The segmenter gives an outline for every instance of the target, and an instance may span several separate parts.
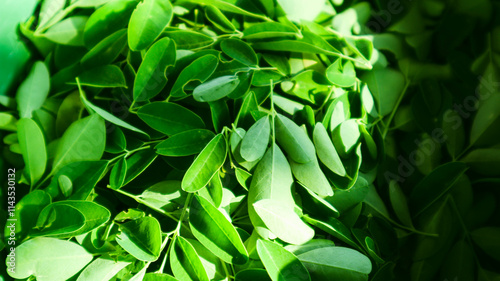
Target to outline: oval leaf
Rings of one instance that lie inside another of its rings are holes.
[[[193,234],[207,249],[227,263],[238,264],[245,264],[248,260],[248,254],[244,245],[238,233],[234,227],[221,212],[205,199],[196,195],[191,204],[189,220],[190,227]]]
[[[152,45],[146,54],[143,61],[140,66],[134,81],[133,94],[135,101],[144,101],[152,98],[160,92],[167,83],[166,73],[167,67],[174,65],[176,58],[176,49],[175,44],[170,38],[162,38]]]
[[[259,216],[272,233],[285,242],[293,244],[301,244],[305,243],[313,238],[315,233],[313,229],[303,222],[300,218],[294,211],[287,207],[284,207],[279,201],[271,199],[264,199],[252,204]]]
[[[226,141],[222,134],[219,134],[210,141],[196,158],[187,171],[182,180],[182,189],[188,192],[195,192],[207,185],[223,164],[225,160],[227,152]]]
[[[128,30],[128,40],[130,49],[135,51],[142,50],[146,48],[153,43],[163,30],[171,21],[173,14],[173,9],[170,1],[154,0],[144,0],[143,2],[139,3],[133,12],[130,18]]]
[[[106,133],[104,120],[96,114],[86,117],[75,122],[68,128],[60,140],[54,157],[53,166],[53,173],[68,163],[85,160],[96,160],[100,159],[104,151],[106,140]]]
[[[174,244],[170,252],[170,265],[173,273],[175,277],[181,280],[206,281],[209,281],[207,274],[199,257],[193,246],[185,239],[179,236],[173,242]]]
[[[14,272],[8,271],[10,276],[17,279],[24,279],[33,275],[40,281],[67,280],[82,269],[92,260],[93,256],[89,253],[81,246],[72,242],[51,238],[39,237],[28,240],[16,247],[16,260]],[[10,260],[7,257],[7,262]]]
[[[168,135],[173,135],[185,131],[193,129],[205,128],[205,125],[202,119],[197,115],[184,107],[174,103],[162,102],[154,102],[141,107],[138,111],[138,116],[147,124],[152,128]]]
[[[242,140],[241,144],[240,153],[243,158],[247,161],[251,162],[261,158],[265,154],[269,142],[270,134],[270,130],[269,117],[265,116],[258,121],[253,125],[250,128]]]
[[[307,270],[302,263],[298,260],[296,256],[288,251],[280,245],[272,242],[259,239],[257,242],[257,249],[259,256],[271,278],[274,281],[281,281],[302,280],[306,281],[311,279]]]
[[[18,123],[18,139],[25,165],[25,172],[27,172],[28,178],[31,185],[33,187],[43,175],[45,171],[47,160],[47,155],[43,133],[35,121],[25,118],[21,118]]]

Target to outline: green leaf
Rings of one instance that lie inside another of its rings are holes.
[[[239,14],[246,16],[263,19],[269,21],[267,17],[257,14],[250,12],[235,5],[229,2],[228,2],[221,0],[189,0],[189,2],[191,2],[206,5],[211,5],[216,7],[223,11]]]
[[[24,279],[33,275],[40,281],[66,280],[77,273],[91,261],[93,256],[89,253],[81,246],[75,243],[67,241],[51,238],[38,237],[29,240],[16,247],[16,269],[14,272],[8,271],[10,276],[17,279]]]
[[[491,95],[485,102],[481,104],[477,112],[473,122],[470,134],[470,143],[476,146],[481,146],[492,145],[498,143],[494,140],[498,137],[498,129],[500,122],[500,116],[499,111],[495,110],[500,104],[500,95]]]
[[[109,180],[111,188],[116,189],[118,189],[124,185],[126,176],[127,168],[127,163],[125,158],[120,158],[116,163],[111,170],[110,176],[110,180]]]
[[[172,212],[178,208],[178,206],[183,205],[186,198],[186,193],[182,191],[181,186],[181,181],[173,180],[165,180],[157,183],[148,188],[141,194],[138,196],[143,200],[140,202],[154,209],[160,209],[164,210],[168,212]]]
[[[36,230],[32,231],[29,235],[34,236],[49,236],[61,238],[66,238],[80,235],[91,231],[107,222],[111,215],[108,209],[94,202],[77,200],[67,200],[53,203],[44,208],[38,218]]]
[[[37,220],[36,225],[30,232],[30,236],[43,236],[66,237],[70,237],[85,225],[85,217],[81,212],[72,206],[64,204],[58,204],[52,203],[44,208],[40,213]]]
[[[282,115],[278,114],[276,121],[276,139],[278,142],[293,160],[299,163],[306,163],[310,162],[316,158],[316,153],[314,145],[307,135],[307,133],[291,120],[286,117]]]
[[[262,237],[266,238],[270,235],[265,223],[258,215],[254,208],[253,204],[263,199],[272,199],[280,201],[280,206],[288,208],[289,212],[293,212],[294,202],[291,191],[291,187],[293,183],[293,179],[290,167],[285,157],[280,149],[276,144],[272,144],[264,156],[260,161],[253,175],[248,194],[248,211],[250,219],[257,232]]]
[[[365,82],[366,82],[377,104],[377,111],[382,116],[389,114],[394,108],[405,86],[405,77],[399,72],[389,68],[377,68],[365,74],[360,78]]]
[[[350,230],[339,220],[335,218],[331,217],[327,218],[325,221],[316,219],[306,216],[303,218],[307,222],[329,234],[343,242],[355,248],[359,249],[359,247],[356,243],[352,235]]]
[[[106,139],[106,134],[105,125],[103,119],[96,114],[95,114],[79,120],[72,124],[66,131],[59,142],[52,166],[53,173],[55,172],[65,165],[73,162],[85,160],[96,160],[100,159],[104,151]]]
[[[321,123],[316,123],[313,134],[313,139],[318,157],[322,163],[332,171],[340,176],[346,176],[346,171],[342,162],[325,128]]]
[[[167,139],[155,146],[156,152],[161,155],[168,156],[187,156],[195,154],[200,153],[203,149],[216,135],[211,131],[202,129],[195,129],[186,131],[173,135]]]
[[[297,0],[288,1],[282,0],[277,1],[287,15],[290,20],[294,21],[299,22],[303,20],[309,21],[313,21],[325,8],[325,2],[321,0],[316,0],[305,2]]]
[[[213,125],[215,132],[222,132],[224,129],[224,127],[231,127],[230,122],[231,118],[228,105],[226,101],[223,99],[218,100],[213,102],[210,102],[209,104],[212,120]]]
[[[83,34],[84,30],[88,17],[84,16],[72,16],[61,21],[57,23],[47,30],[43,35],[43,37],[53,42],[60,44],[74,46],[84,46],[83,38]]]
[[[205,82],[213,73],[216,69],[218,65],[218,59],[213,55],[209,54],[196,59],[190,64],[182,70],[177,79],[171,90],[170,95],[173,97],[182,97],[187,95],[185,88],[188,84],[198,80],[201,83]]]
[[[240,40],[236,39],[228,39],[221,42],[221,50],[228,55],[228,56],[245,65],[252,66],[256,66],[258,63],[258,59],[256,54],[252,48],[246,43]]]
[[[66,3],[66,1],[60,0],[46,0],[48,1],[43,1],[40,10],[39,27],[44,25],[61,11],[64,7]]]
[[[66,176],[71,181],[73,190],[72,195],[67,199],[76,200],[85,200],[89,195],[104,172],[107,166],[108,161],[77,161],[66,165],[59,169],[52,178],[51,182],[45,190],[54,198],[59,198],[61,194],[59,193],[58,180],[61,176]]]
[[[496,148],[486,148],[482,149],[476,149],[472,151],[460,160],[472,168],[471,169],[480,174],[490,176],[496,176],[500,175],[499,167],[500,163],[499,159],[500,155],[500,149]]]
[[[154,97],[163,89],[167,82],[166,74],[167,68],[174,65],[176,58],[176,47],[174,42],[168,38],[162,38],[152,45],[147,52],[134,80],[133,95],[135,101],[145,101]]]
[[[165,31],[163,34],[175,41],[176,45],[178,49],[195,49],[205,47],[210,45],[214,43],[214,39],[213,38],[202,33],[188,30],[176,30],[172,31]]]
[[[119,55],[122,50],[125,46],[127,41],[126,33],[126,29],[121,29],[110,35],[101,41],[92,48],[89,52],[85,54],[81,60],[82,66],[86,68],[91,68],[96,67],[102,65],[111,64]]]
[[[223,186],[219,174],[215,174],[211,179],[208,185],[207,185],[198,191],[198,194],[210,202],[216,207],[219,208],[222,202],[223,192]]]
[[[29,182],[33,187],[44,174],[47,162],[47,155],[43,133],[34,120],[25,118],[19,119],[18,128],[18,138],[23,157],[25,164],[25,170],[28,175]]]
[[[173,9],[170,1],[150,0],[144,0],[143,2],[139,3],[131,15],[128,28],[128,42],[131,50],[136,51],[145,49],[157,39],[163,30],[170,22],[173,16]]]
[[[296,188],[296,191],[301,195],[303,212],[304,211],[313,215],[317,215],[321,217],[333,217],[338,218],[339,214],[338,210],[327,201],[305,186],[302,183],[298,182],[302,189]]]
[[[16,94],[16,100],[20,116],[21,117],[32,118],[32,112],[42,107],[48,95],[50,86],[50,79],[49,72],[45,64],[40,61],[34,62],[34,64],[29,74],[19,87]]]
[[[475,268],[475,264],[473,248],[466,241],[460,240],[452,247],[447,256],[441,270],[441,277],[445,279],[452,280],[456,278],[459,280],[475,280],[474,276]]]
[[[46,206],[50,204],[52,199],[48,193],[44,191],[40,190],[36,190],[27,194],[20,199],[15,206],[15,213],[12,219],[17,219],[15,231],[17,241],[24,239],[30,230],[35,226],[37,221],[37,216],[33,214],[39,214]],[[6,224],[6,228],[9,226]]]
[[[203,121],[198,115],[178,104],[166,102],[153,102],[140,108],[137,113],[142,120],[152,128],[165,134],[172,135],[194,129],[201,129],[206,127]]]
[[[104,119],[111,123],[130,130],[136,132],[140,133],[148,137],[147,133],[141,130],[136,127],[131,125],[119,118],[115,116],[101,108],[93,104],[89,101],[87,99],[84,92],[80,90],[80,97],[86,107],[90,108],[92,110]]]
[[[345,93],[333,100],[333,102],[329,105],[327,113],[326,113],[322,123],[324,124],[325,128],[329,128],[331,132],[339,125],[343,122],[349,119],[351,116],[349,97],[347,93]]]
[[[333,137],[332,138],[335,146],[342,157],[347,157],[350,152],[356,148],[361,136],[360,128],[359,127],[358,120],[354,119],[348,119],[335,128],[332,133]]]
[[[238,272],[235,276],[235,281],[252,281],[256,280],[263,281],[271,281],[271,280],[266,270],[264,269],[251,268],[249,269],[245,269]]]
[[[312,250],[298,255],[299,260],[303,263],[310,273],[312,278],[316,280],[322,280],[335,279],[348,281],[361,280],[368,280],[368,275],[372,269],[372,265],[369,258],[355,250],[349,248],[339,247],[325,247]]]
[[[500,261],[500,227],[484,227],[475,230],[471,232],[471,237],[473,240],[484,252],[497,261]]]
[[[259,239],[257,242],[257,251],[268,273],[273,281],[303,280],[306,281],[311,279],[307,270],[302,263],[298,260],[296,256],[288,251],[280,245],[272,242]]]
[[[189,222],[190,227],[193,234],[207,249],[227,263],[238,264],[245,264],[248,260],[248,254],[242,241],[236,230],[223,214],[209,202],[205,199],[195,195],[191,204]]]
[[[116,238],[116,242],[126,251],[139,260],[152,262],[157,260],[160,254],[162,239],[162,234],[159,222],[156,218],[150,217],[145,217],[130,221],[120,225],[121,233]]]
[[[302,253],[304,253],[311,250],[324,247],[328,247],[335,246],[334,242],[330,240],[324,239],[314,239],[302,245],[287,245],[286,244],[285,249],[290,252],[296,256]]]
[[[208,20],[216,27],[221,30],[227,32],[231,32],[235,31],[236,28],[234,26],[220,10],[216,7],[211,5],[207,5],[205,8],[205,15]]]
[[[218,134],[210,141],[196,158],[187,171],[182,180],[182,189],[188,192],[195,192],[207,185],[212,177],[216,174],[225,161],[227,152],[226,141],[222,134]]]
[[[127,87],[125,77],[122,71],[118,66],[114,65],[106,65],[104,66],[100,66],[86,71],[82,73],[78,76],[80,84],[84,86],[88,86],[92,87],[101,88]],[[72,82],[68,84],[77,84],[76,82]]]
[[[210,102],[218,100],[232,93],[237,87],[240,81],[239,82],[238,76],[232,75],[228,75],[226,76],[222,76],[208,81],[196,87],[193,92],[193,96],[196,101],[201,102]]]
[[[334,63],[330,65],[326,71],[326,75],[329,81],[335,85],[342,87],[350,87],[354,85],[356,81],[356,75],[353,63],[351,61],[347,61],[343,66],[341,60],[342,59],[337,59]]]
[[[113,0],[98,8],[87,20],[84,31],[84,42],[87,47],[92,47],[108,36],[123,28],[125,28],[133,11],[137,4],[137,1],[133,0]]]
[[[242,140],[241,144],[240,153],[243,158],[247,161],[251,162],[260,159],[266,152],[269,141],[271,131],[269,121],[269,117],[265,116],[257,121],[254,125],[252,125]]]
[[[209,280],[218,280],[225,279],[226,275],[223,268],[223,262],[216,256],[199,242],[194,239],[187,239],[191,244],[200,258],[202,264],[204,268],[207,273]]]
[[[322,102],[324,96],[329,90],[328,82],[324,76],[318,72],[314,70],[307,70],[296,75],[289,81],[285,81],[281,83],[281,87],[284,92],[288,94],[294,95],[308,102],[314,103],[318,103]]]
[[[133,155],[126,159],[127,163],[127,171],[125,180],[124,185],[128,184],[129,182],[133,180],[139,175],[148,167],[150,166],[152,162],[156,159],[157,155],[153,149],[148,149],[146,150],[142,150],[135,153]]]
[[[70,3],[76,7],[86,8],[100,6],[111,0],[72,0]]]
[[[197,253],[194,248],[187,240],[182,237],[178,236],[172,243],[174,243],[172,248],[170,252],[170,265],[173,273],[175,277],[181,280],[205,281],[209,280],[206,272]]]
[[[287,243],[296,244],[302,244],[310,240],[314,237],[314,230],[304,223],[296,213],[287,206],[283,206],[280,201],[272,199],[263,199],[253,203],[254,209],[270,231],[279,238]]]
[[[56,125],[56,132],[57,136],[61,136],[64,132],[71,124],[79,119],[79,113],[82,109],[83,105],[82,101],[78,92],[75,91],[66,96],[62,102],[57,112],[56,122],[55,127]]]
[[[305,163],[298,163],[293,160],[289,158],[289,162],[294,176],[297,180],[309,189],[314,192],[321,196],[332,196],[333,192],[332,188],[328,180],[323,172],[320,167],[317,159],[314,159],[309,162]]]
[[[304,53],[317,54],[321,54],[333,56],[339,56],[340,52],[334,48],[326,41],[321,37],[313,33],[306,31],[302,31],[303,38],[299,40],[284,40],[264,42],[255,43],[251,46],[256,50],[263,50],[272,51],[291,52]]]
[[[148,273],[144,275],[144,277],[143,281],[178,281],[177,279],[167,274],[161,273]],[[139,280],[134,280],[130,279],[130,281],[137,281]]]
[[[389,195],[392,207],[396,215],[401,222],[406,226],[413,227],[413,225],[406,197],[396,181],[391,181],[389,184]]]
[[[452,157],[454,158],[459,155],[462,151],[464,147],[466,138],[465,134],[465,130],[462,119],[456,111],[452,110],[448,110],[442,115],[444,116],[442,124],[443,131],[445,136],[447,136],[445,141],[447,150]]]
[[[413,215],[415,217],[419,215],[448,192],[453,185],[467,169],[466,164],[459,162],[449,162],[438,167],[418,183],[413,189],[410,196],[410,203]]]
[[[116,261],[108,257],[100,257],[95,260],[91,263],[81,272],[76,281],[107,281],[111,279],[121,270],[130,264],[130,262],[120,261]]]
[[[260,39],[275,38],[284,37],[284,38],[288,37],[292,38],[298,35],[295,29],[289,26],[276,22],[266,22],[262,23],[257,23],[247,28],[243,31],[243,38],[248,39]]]
[[[17,131],[17,127],[16,122],[17,124],[17,119],[12,115],[7,113],[1,112],[0,113],[0,130],[5,130],[14,132]]]

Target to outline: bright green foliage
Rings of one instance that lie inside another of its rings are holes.
[[[497,280],[500,245],[499,216],[500,148],[499,144],[500,10],[497,0],[416,1],[278,0],[41,0],[33,11],[33,3],[15,2],[27,10],[22,23],[8,23],[12,28],[1,33],[19,36],[17,42],[7,38],[0,49],[8,70],[19,50],[29,50],[30,58],[19,59],[18,70],[0,78],[0,122],[2,183],[15,186],[0,191],[3,206],[1,215],[15,220],[5,221],[0,249],[7,259],[0,275],[25,280],[126,281],[222,281],[386,281]],[[16,246],[16,268],[13,272],[7,254]],[[7,2],[5,22],[17,17],[8,15],[13,4]]]

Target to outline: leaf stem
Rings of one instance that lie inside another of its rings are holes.
[[[271,132],[272,142],[274,145],[275,141],[275,116],[276,112],[275,111],[273,98],[274,92],[274,84],[272,79],[270,79],[270,94],[271,112]]]
[[[127,192],[120,189],[112,189],[109,184],[107,187],[115,191],[133,199],[137,201],[138,203],[143,204],[152,209],[168,217],[177,222],[179,222],[179,221],[176,217],[165,211],[159,208],[149,205],[148,202],[147,202],[138,196],[132,194]]]
[[[192,199],[193,193],[189,193],[187,197],[181,214],[177,225],[175,230],[173,232],[172,239],[171,237],[172,242],[170,243],[168,247],[161,265],[158,271],[156,272],[160,273],[163,273],[166,262],[167,258],[168,260],[168,255],[175,240],[179,233],[182,226],[182,223],[186,214],[188,208]]]
[[[396,112],[398,109],[406,93],[411,81],[408,78],[407,81],[402,92],[399,97],[397,101],[395,106],[390,115],[387,123],[382,134],[382,138],[385,139],[386,135],[387,135],[388,131]]]
[[[168,257],[168,253],[170,249],[172,242],[167,249],[167,252],[166,252],[161,264],[160,268],[155,272],[159,273],[163,273],[165,265],[166,265],[166,261]],[[161,246],[161,248],[160,252],[162,252],[166,246],[167,242],[171,239],[170,238],[171,233],[169,233],[165,239]],[[173,240],[172,241],[173,243]]]

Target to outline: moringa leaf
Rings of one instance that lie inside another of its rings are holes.
[[[136,51],[145,49],[154,42],[171,20],[173,15],[173,9],[170,1],[150,0],[145,0],[137,5],[130,18],[128,30],[128,43],[131,50]]]

